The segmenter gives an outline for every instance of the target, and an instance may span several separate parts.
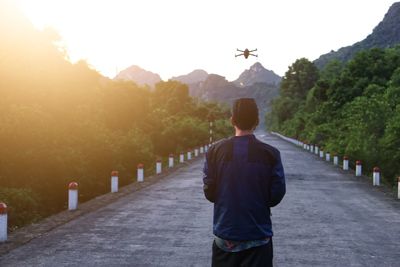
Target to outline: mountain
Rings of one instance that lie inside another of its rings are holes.
[[[209,74],[205,81],[190,85],[189,88],[190,95],[204,100],[224,103],[231,105],[233,101],[238,98],[247,97],[254,98],[256,101],[259,108],[260,120],[260,126],[263,122],[265,113],[269,110],[271,100],[278,96],[279,92],[279,88],[277,84],[255,82],[248,86],[238,86],[233,82],[227,81],[225,77],[215,74]]]
[[[207,76],[205,71],[197,70],[187,75],[171,78],[188,84],[189,88],[189,94],[193,97],[209,101],[214,101],[224,103],[231,105],[233,101],[238,98],[247,97],[254,98],[258,104],[260,117],[260,122],[263,123],[264,119],[264,115],[269,109],[271,100],[278,96],[279,92],[279,84],[281,80],[281,77],[263,67],[261,63],[256,63],[246,70],[234,81],[230,82],[223,76],[215,74],[208,74]]]
[[[250,86],[255,83],[264,83],[268,84],[275,85],[279,84],[281,80],[281,77],[274,73],[274,72],[263,67],[261,63],[258,62],[253,65],[249,69],[244,71],[234,83],[238,86],[244,87],[245,86]]]
[[[238,86],[233,82],[227,81],[225,77],[215,74],[210,74],[205,81],[198,84],[195,90],[190,90],[191,95],[205,100],[223,102],[227,103],[231,103],[233,99],[244,97],[251,97],[256,99],[263,106],[269,102],[272,98],[278,94],[278,86],[276,85],[264,83],[254,83],[249,86]]]
[[[161,81],[161,77],[157,74],[149,71],[147,71],[139,67],[139,66],[134,65],[118,73],[116,77],[113,79],[118,80],[128,80],[133,81],[138,84],[140,85],[144,85],[146,84],[152,87],[157,83]]]
[[[209,74],[205,71],[200,69],[195,70],[185,75],[173,77],[170,79],[179,81],[188,85],[189,89],[189,94],[193,97],[209,101],[214,101],[224,103],[230,105],[234,99],[245,97],[250,97],[255,99],[259,107],[261,124],[263,122],[265,112],[269,110],[270,101],[278,95],[279,91],[279,85],[281,78],[272,71],[265,69],[260,63],[256,63],[248,69],[244,71],[235,81],[231,82],[227,81],[225,77],[215,74]],[[161,80],[160,75],[144,70],[137,66],[131,66],[118,74],[114,79],[131,80],[141,85],[146,84],[152,86]]]
[[[208,74],[206,71],[199,69],[193,71],[188,74],[175,77],[172,77],[171,80],[175,80],[189,85],[190,84],[194,84],[200,82],[202,82],[206,80],[208,76]]]
[[[330,60],[336,59],[340,61],[345,62],[351,59],[355,54],[361,50],[373,48],[373,47],[384,48],[391,47],[400,44],[400,2],[395,2],[390,8],[384,17],[384,18],[374,29],[372,33],[365,38],[365,39],[350,46],[345,47],[341,48],[337,51],[332,51],[319,57],[313,62],[320,68],[324,67]]]

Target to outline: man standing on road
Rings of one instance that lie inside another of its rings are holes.
[[[273,251],[272,240],[272,231],[270,207],[276,206],[282,199],[286,191],[284,173],[279,151],[275,148],[256,139],[253,133],[258,123],[258,108],[253,98],[240,98],[233,103],[231,122],[235,129],[235,136],[217,143],[208,150],[204,167],[204,193],[206,198],[214,204],[213,232],[215,236],[212,248],[212,267],[218,267],[227,266],[231,267],[238,266],[272,266]]]

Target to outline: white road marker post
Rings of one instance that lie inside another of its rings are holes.
[[[187,160],[191,160],[192,156],[191,150],[190,149],[187,153]]]
[[[199,149],[197,148],[195,148],[194,152],[194,156],[197,157],[198,157],[199,153]]]
[[[205,147],[204,151],[207,152],[208,152],[208,150],[209,146],[207,145],[205,145]]]
[[[360,160],[357,160],[356,163],[356,170],[355,175],[357,176],[361,176],[362,174],[362,164]]]
[[[379,186],[380,184],[380,171],[379,167],[374,167],[373,170],[373,186]]]
[[[310,148],[310,152],[313,153],[314,153],[314,145],[311,145]]]
[[[0,244],[1,242],[5,242],[7,241],[8,227],[8,222],[7,205],[4,203],[0,203]]]
[[[204,147],[202,145],[200,148],[200,154],[203,154],[204,152]]]
[[[174,166],[174,155],[173,154],[169,154],[169,160],[168,158],[169,168],[175,167]]]
[[[326,161],[330,162],[330,152],[326,152]]]
[[[398,199],[400,199],[400,177],[398,177]]]
[[[322,147],[319,152],[320,159],[321,158],[325,157],[324,156],[324,152]]]
[[[71,211],[76,210],[78,206],[78,183],[76,182],[70,182],[68,186],[69,190],[68,191],[68,210]]]
[[[317,146],[315,146],[315,154],[318,155],[319,153],[319,147]]]
[[[349,171],[349,160],[348,156],[344,156],[343,159],[343,170],[347,171],[348,169]]]
[[[184,152],[182,152],[180,153],[179,162],[182,163],[184,162]]]
[[[112,171],[111,174],[111,193],[117,193],[118,191],[118,171]]]
[[[156,174],[158,175],[162,173],[162,162],[159,158],[156,162]]]
[[[137,170],[137,182],[143,182],[144,180],[144,164],[140,163],[139,165],[138,163]]]
[[[335,153],[333,159],[333,163],[335,166],[338,165],[338,161],[339,161],[338,157]]]

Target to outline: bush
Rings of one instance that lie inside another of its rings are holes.
[[[0,202],[4,202],[8,207],[8,214],[9,228],[12,230],[18,227],[25,225],[29,223],[34,222],[41,218],[40,201],[38,195],[30,189],[24,188],[0,188]]]

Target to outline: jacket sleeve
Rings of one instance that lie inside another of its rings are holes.
[[[270,191],[270,196],[269,207],[273,207],[279,204],[283,198],[286,192],[286,188],[284,171],[279,151],[276,158],[277,160],[273,169],[272,170],[272,177]]]
[[[210,158],[212,151],[211,149],[207,152],[206,157],[206,159],[204,164],[203,173],[203,188],[204,194],[206,199],[213,203],[214,203],[215,200],[216,182],[214,175],[214,173],[210,167],[211,162]]]

